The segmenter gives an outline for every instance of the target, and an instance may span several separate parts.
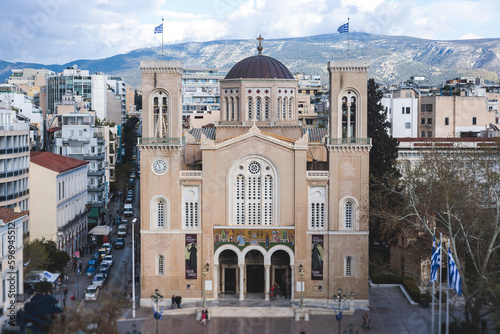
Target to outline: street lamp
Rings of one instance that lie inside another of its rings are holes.
[[[203,278],[203,308],[206,308],[206,295],[205,282],[206,276],[209,270],[209,263],[207,262],[205,266],[205,268],[202,272]]]
[[[135,291],[135,239],[134,241],[135,222],[137,221],[137,217],[132,220],[132,272],[132,317],[135,318],[136,314]]]
[[[152,295],[151,296],[151,300],[155,305],[156,303],[156,310],[154,314],[154,316],[156,320],[156,334],[158,334],[158,321],[161,315],[159,311],[159,305],[163,300],[163,296],[159,293],[159,289],[155,289],[155,293]]]
[[[303,269],[303,265],[301,263],[299,266],[299,274],[301,277],[301,287],[300,304],[300,308],[303,308],[303,292],[304,288],[303,277],[305,273]]]
[[[339,322],[339,332],[337,333],[341,334],[341,322],[342,318],[341,303],[346,301],[347,298],[345,294],[342,297],[342,289],[339,288],[338,290],[338,294],[334,295],[333,294],[333,298],[336,302],[338,299],[339,305],[339,312],[336,316],[336,318]]]

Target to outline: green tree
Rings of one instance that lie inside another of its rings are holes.
[[[388,206],[398,205],[398,199],[394,194],[388,195],[385,193],[381,195],[383,190],[396,181],[400,176],[396,166],[396,162],[398,151],[398,141],[388,134],[390,124],[387,120],[387,115],[385,110],[381,103],[383,94],[373,79],[369,79],[367,86],[368,137],[372,139],[372,147],[370,151],[370,162],[369,166],[370,172],[369,188],[370,188],[369,208],[370,212],[369,218],[370,224],[370,256],[372,256],[375,242],[388,238],[384,229],[385,225],[383,216],[379,214],[384,211]]]
[[[24,271],[26,273],[38,270],[46,270],[52,272],[62,272],[67,264],[71,259],[67,252],[58,250],[55,242],[51,240],[47,240],[43,238],[41,239],[35,239],[31,241],[24,246],[23,254],[24,260],[28,264]]]

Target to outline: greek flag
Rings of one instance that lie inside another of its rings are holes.
[[[432,282],[437,281],[437,277],[438,267],[440,267],[441,263],[440,248],[441,250],[441,240],[440,242],[437,248],[436,249],[435,243],[436,243],[435,239],[435,235],[434,237],[431,262],[431,275],[430,282]]]
[[[340,33],[348,33],[349,31],[349,23],[346,23],[342,25],[336,30]]]
[[[461,295],[461,278],[457,267],[450,249],[449,247],[448,254],[448,288],[450,288],[454,290],[459,294],[457,295]]]
[[[156,27],[155,26],[154,34],[161,33],[163,33],[163,22],[162,24]]]

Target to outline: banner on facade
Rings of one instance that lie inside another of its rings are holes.
[[[311,271],[311,280],[323,280],[323,255],[324,247],[323,249],[324,235],[312,235],[312,248]]]
[[[186,234],[185,239],[185,279],[197,279],[197,234]]]
[[[256,229],[246,228],[242,229],[222,228],[214,228],[214,248],[215,250],[222,245],[229,244],[235,245],[241,249],[250,245],[259,245],[267,249],[268,249],[276,245],[284,245],[294,250],[295,239],[294,234],[295,233],[294,229],[276,229],[272,228],[264,229]]]

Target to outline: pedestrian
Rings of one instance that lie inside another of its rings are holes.
[[[206,325],[207,315],[206,310],[202,310],[201,320],[201,324],[204,326]]]
[[[75,262],[73,262],[73,272],[77,272],[76,271],[77,266]]]
[[[68,288],[66,287],[65,286],[63,290],[64,295],[64,299],[65,301],[68,292]]]
[[[171,309],[175,309],[176,307],[176,300],[174,295],[172,295],[171,302]]]
[[[82,263],[80,262],[79,266],[80,274],[82,271],[82,267],[83,269]]]
[[[370,327],[370,319],[367,313],[365,312],[363,316],[363,321],[362,328],[365,329],[369,329]]]

